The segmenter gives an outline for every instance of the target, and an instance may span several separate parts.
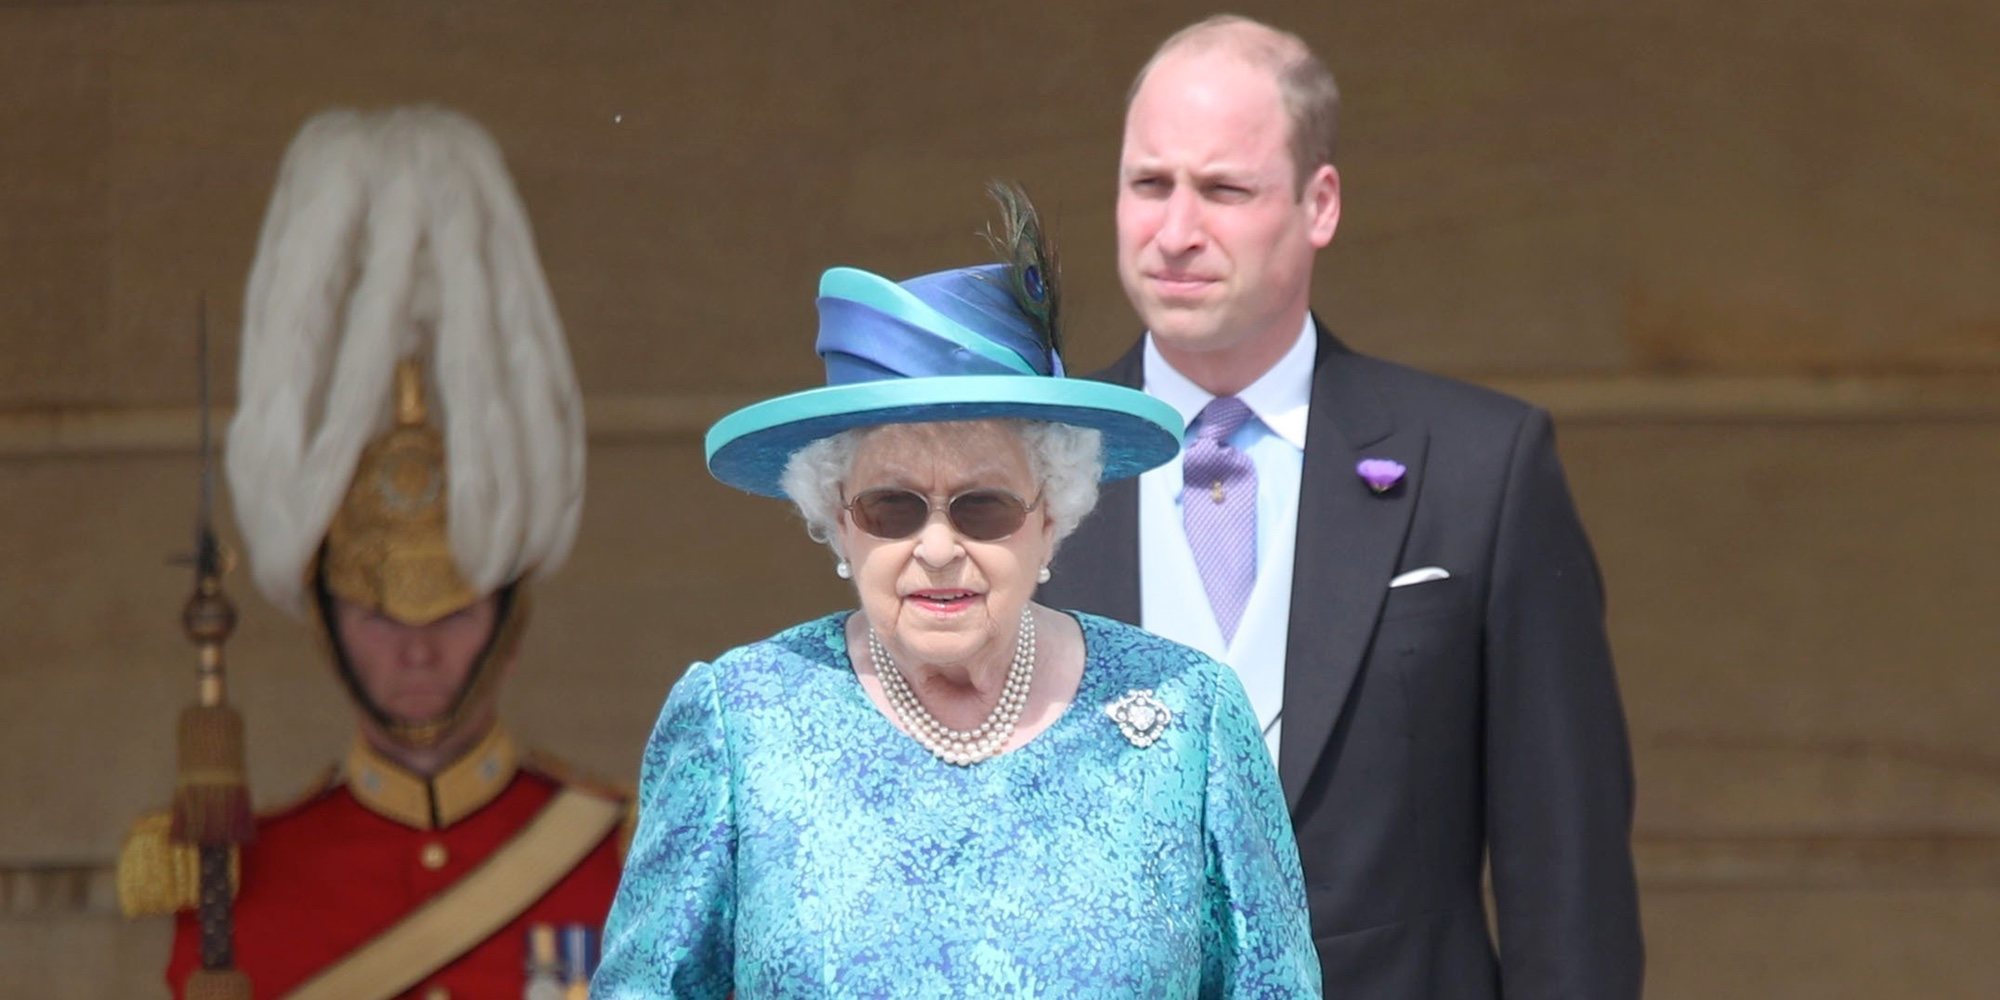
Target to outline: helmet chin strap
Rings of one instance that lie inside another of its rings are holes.
[[[393,742],[413,750],[427,750],[437,745],[456,730],[471,707],[494,686],[497,673],[492,664],[511,657],[518,647],[527,616],[526,595],[518,581],[495,591],[496,607],[494,626],[445,712],[425,720],[407,720],[392,715],[375,702],[360,679],[339,636],[334,596],[325,585],[322,574],[313,574],[314,610],[319,632],[328,649],[349,696],[375,726]]]

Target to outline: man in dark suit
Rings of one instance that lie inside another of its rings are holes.
[[[1043,600],[1134,622],[1213,653],[1238,669],[1261,719],[1293,814],[1328,996],[1348,998],[1637,998],[1644,964],[1629,840],[1632,788],[1626,733],[1603,624],[1603,597],[1594,557],[1567,490],[1546,413],[1492,392],[1354,354],[1308,314],[1313,257],[1332,240],[1341,201],[1331,154],[1337,96],[1331,76],[1298,38],[1240,18],[1211,18],[1171,38],[1142,72],[1128,104],[1117,210],[1120,278],[1149,332],[1101,378],[1148,389],[1191,418],[1184,460],[1107,488],[1098,511],[1064,546]],[[1492,871],[1494,944],[1481,886],[1484,864]]]

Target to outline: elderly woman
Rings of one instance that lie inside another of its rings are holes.
[[[718,422],[708,435],[709,469],[724,482],[754,494],[789,497],[855,588],[859,609],[833,613],[691,667],[672,690],[644,755],[640,815],[592,997],[980,997],[1318,997],[1320,982],[1284,800],[1245,695],[1231,671],[1203,655],[1117,622],[1038,606],[1032,599],[1059,542],[1094,505],[1099,481],[1135,475],[1175,454],[1181,425],[1172,409],[1133,390],[1064,378],[1052,335],[1056,295],[1025,200],[1012,205],[1016,262],[940,272],[897,284],[855,269],[831,269],[821,281],[819,343],[830,385],[753,405]]]

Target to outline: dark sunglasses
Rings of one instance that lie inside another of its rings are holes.
[[[946,517],[958,533],[974,541],[993,542],[1007,538],[1021,528],[1028,513],[1040,506],[1041,494],[1030,504],[1011,492],[995,488],[977,488],[952,496],[945,504]],[[871,535],[888,540],[900,540],[916,534],[928,523],[932,511],[931,498],[914,490],[884,487],[864,491],[842,504],[859,528]]]

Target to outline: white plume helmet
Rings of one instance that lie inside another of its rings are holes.
[[[226,444],[227,473],[256,584],[273,603],[296,614],[305,610],[305,574],[348,487],[364,446],[391,423],[395,368],[403,357],[426,360],[429,407],[447,449],[449,545],[463,579],[481,593],[560,565],[573,543],[583,499],[584,432],[580,392],[527,217],[495,143],[479,125],[454,111],[422,107],[367,113],[339,110],[319,114],[305,124],[285,155],[266,216],[245,297],[239,399]]]

